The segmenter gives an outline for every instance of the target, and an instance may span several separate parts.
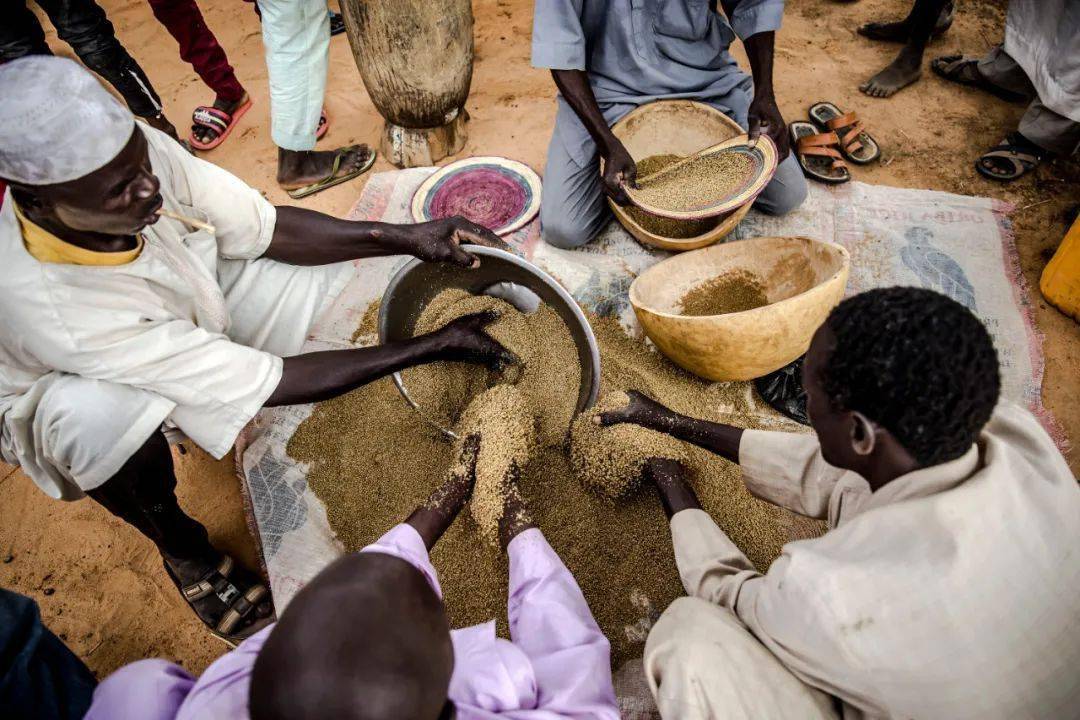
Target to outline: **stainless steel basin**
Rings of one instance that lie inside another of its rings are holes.
[[[541,302],[549,305],[565,322],[576,345],[581,372],[581,381],[577,391],[577,413],[594,404],[598,393],[600,378],[600,358],[595,336],[586,317],[572,297],[555,279],[531,263],[511,253],[493,248],[471,245],[466,248],[481,259],[480,268],[465,269],[443,263],[428,263],[414,260],[405,265],[391,280],[382,299],[378,321],[379,340],[383,343],[413,338],[417,320],[423,310],[436,295],[448,288],[461,288],[473,294],[484,294],[502,298],[524,312],[534,312]],[[428,421],[450,438],[457,437],[451,430],[435,423],[411,397],[400,373],[394,373],[393,380],[406,401]]]

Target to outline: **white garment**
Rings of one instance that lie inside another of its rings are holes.
[[[805,684],[791,673],[728,609],[695,597],[683,597],[677,599],[664,611],[648,636],[643,659],[645,676],[663,720],[836,720],[838,716],[830,696]]]
[[[144,247],[136,261],[119,266],[85,266],[39,262],[26,251],[9,192],[0,211],[0,348],[0,453],[5,461],[20,465],[49,496],[72,499],[110,478],[162,422],[168,420],[209,453],[221,458],[279,383],[283,356],[298,353],[313,318],[342,287],[354,270],[350,263],[321,267],[297,267],[259,258],[271,241],[277,212],[259,193],[223,169],[193,157],[167,136],[140,123],[137,127],[147,136],[152,169],[160,181],[165,209],[209,221],[217,228],[216,236],[164,217],[143,231]],[[81,421],[96,414],[85,405],[90,401],[111,409],[94,428]]]
[[[1076,718],[1080,696],[1080,488],[1053,443],[1029,412],[1002,402],[972,449],[959,459],[902,476],[873,493],[864,478],[825,464],[814,436],[746,430],[740,444],[740,460],[748,490],[764,499],[811,517],[827,517],[831,530],[820,538],[789,543],[763,577],[704,511],[680,511],[671,522],[677,564],[688,594],[729,608],[800,679],[843,700],[844,718]]]
[[[1005,51],[1021,66],[1036,89],[1041,102],[1055,112],[1076,122],[1080,122],[1080,0],[1011,0],[1008,7],[1005,32]]]

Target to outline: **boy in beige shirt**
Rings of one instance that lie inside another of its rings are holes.
[[[670,517],[677,564],[689,597],[676,601],[657,622],[646,644],[645,669],[664,718],[831,717],[980,718],[1072,717],[1080,706],[1080,491],[1058,449],[1030,413],[1000,399],[998,361],[988,332],[969,310],[943,295],[912,287],[868,291],[841,303],[814,336],[802,371],[814,436],[742,429],[681,416],[638,394],[625,409],[602,415],[601,423],[633,422],[699,445],[741,465],[748,490],[763,499],[829,523],[824,537],[790,543],[763,576],[699,506],[683,466],[670,461],[652,461],[647,469]]]

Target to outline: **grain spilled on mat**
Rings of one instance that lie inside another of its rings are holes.
[[[485,541],[494,546],[498,541],[498,524],[503,512],[508,490],[507,479],[527,465],[536,447],[536,420],[531,402],[513,385],[501,384],[483,392],[470,402],[463,414],[456,430],[461,440],[456,444],[455,455],[460,456],[465,438],[479,434],[480,442],[475,469],[476,481],[470,505],[472,515]]]
[[[573,472],[565,443],[548,444],[538,435],[537,447],[523,472],[519,487],[538,525],[577,580],[599,624],[612,643],[613,666],[642,654],[645,635],[661,611],[684,592],[673,558],[669,526],[654,492],[644,489],[614,502],[583,484]],[[442,483],[455,457],[453,446],[423,422],[402,398],[388,377],[318,405],[289,441],[288,453],[309,465],[308,484],[325,506],[329,523],[346,550],[357,551],[403,520]],[[707,383],[679,369],[624,332],[615,319],[589,316],[602,356],[601,394],[636,389],[684,414],[751,427],[758,427],[761,414],[770,412],[752,396],[749,383]],[[695,488],[704,507],[758,568],[766,569],[798,525],[800,535],[822,532],[820,524],[802,528],[792,515],[748,495],[736,465],[696,448],[683,444]],[[505,556],[483,539],[472,513],[464,512],[432,552],[452,625],[459,628],[496,618],[501,635],[506,636],[507,563]],[[576,399],[578,379],[558,389]]]

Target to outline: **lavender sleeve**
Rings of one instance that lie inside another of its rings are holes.
[[[515,645],[525,653],[533,667],[537,688],[537,709],[551,712],[567,718],[601,718],[615,720],[619,717],[610,668],[610,645],[595,621],[580,589],[572,575],[538,529],[530,529],[516,536],[508,546],[509,562],[509,589],[508,614],[511,637]]]
[[[401,523],[392,528],[375,542],[363,548],[360,552],[365,553],[381,553],[397,557],[409,563],[422,573],[436,593],[441,598],[442,594],[436,570],[431,562],[429,553],[422,538],[414,528],[406,523]]]

